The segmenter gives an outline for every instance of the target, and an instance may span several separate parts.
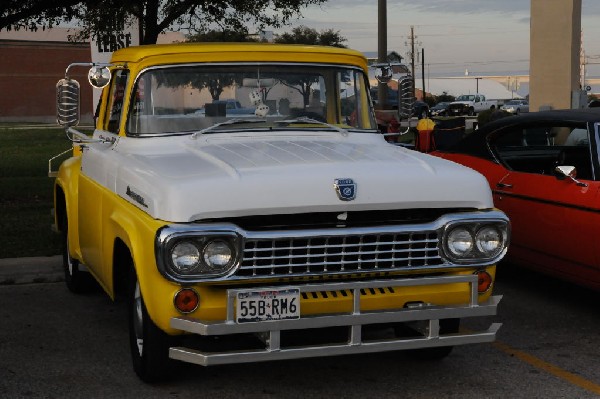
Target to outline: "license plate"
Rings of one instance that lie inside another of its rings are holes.
[[[243,291],[237,293],[236,304],[236,319],[237,323],[268,321],[300,318],[300,298],[299,289],[287,289],[285,290],[251,291]]]

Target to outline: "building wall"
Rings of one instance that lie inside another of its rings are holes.
[[[541,108],[568,109],[573,107],[572,98],[573,92],[579,91],[579,58],[581,38],[581,0],[531,0],[530,55],[530,109],[535,112]]]
[[[78,43],[51,41],[12,40],[8,39],[0,41],[0,121],[37,122],[55,122],[56,108],[56,82],[64,77],[66,68],[72,62],[91,62],[90,43]],[[73,69],[69,76],[81,82],[81,110],[82,120],[86,122],[92,122],[92,88],[87,82],[87,68],[79,67]]]

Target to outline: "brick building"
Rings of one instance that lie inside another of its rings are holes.
[[[91,50],[89,42],[69,42],[68,37],[74,33],[70,28],[54,28],[47,30],[29,31],[25,30],[13,31],[0,31],[0,122],[41,122],[52,123],[56,121],[56,83],[63,78],[68,65],[75,62],[91,62]],[[77,67],[70,70],[69,76],[79,81],[81,89],[81,113],[82,123],[91,123],[93,119],[93,89],[87,82],[87,67]],[[159,36],[158,43],[185,42],[185,36],[177,32],[167,32]]]
[[[64,77],[66,67],[72,62],[91,62],[90,44],[68,42],[68,29],[54,29],[44,31],[40,30],[36,32],[24,31],[0,31],[0,106],[0,122],[16,121],[21,122],[54,122],[56,118],[55,89],[57,81]],[[81,110],[82,120],[88,122],[92,121],[92,88],[87,84],[81,84]],[[77,68],[72,70],[71,76],[82,83],[87,81],[87,68]]]

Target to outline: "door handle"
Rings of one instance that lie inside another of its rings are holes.
[[[497,188],[513,188],[513,185],[512,184],[502,183],[498,183],[496,184]]]

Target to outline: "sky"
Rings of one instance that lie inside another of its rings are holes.
[[[425,68],[427,76],[463,76],[466,70],[472,75],[486,75],[529,74],[529,54],[530,0],[387,0],[388,51],[395,51],[404,57],[408,53],[411,25],[413,27],[419,54],[423,47],[425,55]],[[302,12],[304,18],[291,26],[305,25],[318,30],[334,29],[347,39],[346,46],[364,52],[377,52],[377,25],[378,13],[377,0],[330,0],[320,6],[311,6]],[[582,0],[582,18],[583,46],[587,57],[589,77],[600,77],[600,14],[600,0]],[[549,4],[555,0],[547,0]]]

